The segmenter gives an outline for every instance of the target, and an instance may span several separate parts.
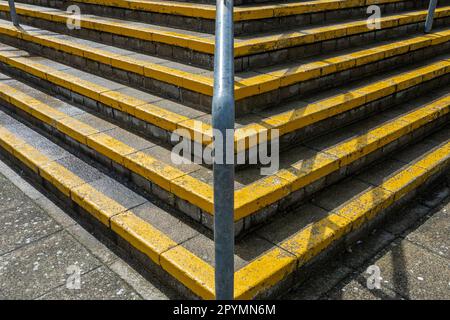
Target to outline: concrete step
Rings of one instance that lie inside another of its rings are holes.
[[[23,23],[104,43],[138,51],[203,67],[209,69],[213,69],[214,39],[213,35],[184,30],[90,15],[81,15],[79,19],[81,29],[67,28],[67,23],[70,16],[67,12],[55,9],[25,4],[18,4],[16,9]],[[290,57],[305,57],[305,51],[310,52],[319,51],[326,47],[328,51],[337,46],[342,49],[366,44],[371,41],[391,39],[399,35],[406,35],[423,29],[423,25],[427,14],[426,10],[400,12],[396,15],[388,15],[380,19],[380,29],[372,30],[367,24],[366,19],[360,20],[351,20],[336,24],[326,24],[310,28],[290,28],[281,32],[274,32],[244,37],[235,37],[235,67],[237,71],[246,70],[252,67],[272,65],[278,63],[283,62]],[[450,14],[450,7],[446,6],[436,9],[435,27],[447,25]],[[0,1],[0,17],[7,18],[9,9],[6,1]]]
[[[324,54],[308,59],[300,59],[274,67],[255,69],[251,72],[237,73],[235,86],[236,112],[238,116],[273,105],[280,105],[283,101],[342,84],[407,64],[413,63],[448,51],[450,44],[450,28],[441,28],[428,35],[412,35],[391,41],[377,43],[373,45],[367,45],[354,50],[348,50]],[[75,67],[139,88],[199,110],[210,112],[213,91],[213,73],[203,69],[141,54],[111,46],[101,45],[95,42],[59,34],[23,25],[24,30],[19,30],[6,21],[0,21],[0,32],[5,42]]]
[[[250,167],[236,172],[235,199],[235,215],[236,235],[246,232],[263,221],[268,217],[302,201],[324,187],[351,174],[355,171],[394,150],[434,130],[447,121],[450,109],[448,89],[445,87],[416,102],[409,102],[394,109],[385,111],[374,117],[364,119],[327,136],[314,139],[280,154],[280,169],[263,176],[258,167]],[[4,105],[11,111],[34,126],[42,129],[54,139],[65,144],[77,153],[81,154],[115,172],[147,192],[160,198],[208,228],[212,228],[212,173],[209,168],[192,163],[176,165],[169,148],[166,148],[139,137],[93,115],[73,111],[78,109],[40,91],[4,76],[2,83],[1,97]],[[442,60],[443,68],[450,68],[450,62]]]
[[[403,0],[368,1],[364,0],[319,0],[306,2],[292,1],[288,3],[277,1],[262,5],[261,3],[246,5],[235,6],[234,14],[235,26],[234,31],[236,36],[285,28],[287,25],[301,27],[344,19],[353,18],[361,19],[368,16],[367,10],[370,5],[377,5],[381,10],[382,14],[392,14],[404,10],[427,9],[428,0],[409,1]],[[78,6],[82,13],[110,17],[118,19],[123,19],[188,30],[213,34],[215,29],[215,1],[213,4],[172,1],[117,0],[113,2],[105,0],[77,0],[69,2],[61,0],[21,0],[17,2],[60,9],[66,11],[69,6],[74,5]],[[439,4],[445,5],[445,1]]]
[[[405,148],[361,174],[337,184],[314,197],[311,201],[236,242],[235,267],[235,299],[243,299],[273,297],[293,286],[300,285],[310,270],[358,239],[375,227],[388,215],[448,170],[450,163],[450,127],[447,126],[423,141]],[[8,115],[0,111],[0,150],[2,155],[24,171],[36,184],[40,184],[63,200],[81,218],[86,219],[142,263],[187,296],[208,299],[214,298],[214,268],[213,243],[211,236],[190,225],[157,202],[147,200],[91,165],[83,161]]]

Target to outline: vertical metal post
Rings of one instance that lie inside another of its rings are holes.
[[[235,120],[234,99],[234,41],[233,0],[217,0],[216,7],[216,24],[214,70],[214,91],[212,107],[212,122],[214,130],[215,144],[215,158],[213,166],[214,184],[214,229],[215,251],[215,286],[216,300],[233,300],[234,284],[234,163],[227,163],[227,153],[231,152],[234,160],[234,124]],[[232,141],[230,145],[230,132]],[[221,148],[221,153],[217,148]]]
[[[16,11],[15,4],[14,0],[8,0],[10,11],[10,15],[12,22],[14,26],[19,27],[19,22],[18,17]]]
[[[437,4],[437,0],[430,0],[429,9],[428,7],[428,12],[425,24],[425,32],[427,33],[431,32],[432,28],[435,11]]]

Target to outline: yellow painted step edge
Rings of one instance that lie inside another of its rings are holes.
[[[281,243],[275,248],[259,257],[235,273],[235,299],[251,299],[273,286],[320,253],[334,242],[350,232],[358,229],[366,222],[372,219],[379,213],[418,187],[439,170],[450,166],[450,141],[427,154],[403,171],[398,173],[378,186],[354,198],[339,208],[331,212],[327,217],[307,226]]]
[[[239,57],[267,51],[277,50],[290,47],[328,40],[350,35],[364,33],[373,31],[367,25],[367,20],[359,20],[359,21],[335,25],[288,33],[284,33],[281,38],[280,35],[273,35],[242,41],[235,42],[235,56]],[[422,10],[420,11],[408,12],[398,15],[388,16],[380,19],[381,29],[389,28],[424,21],[428,11]],[[450,7],[447,6],[436,9],[436,15],[439,17],[446,17],[450,15]]]
[[[343,0],[319,0],[315,1],[286,3],[280,4],[235,6],[234,13],[234,21],[244,21],[301,14],[312,13],[364,6],[373,4],[386,3],[394,3],[404,1],[404,0]],[[175,1],[150,1],[128,0],[75,0],[74,2],[116,7],[137,10],[166,14],[208,19],[215,20],[215,6],[207,4],[188,3]]]
[[[182,171],[158,160],[145,153],[140,152],[116,139],[106,134],[100,132],[94,128],[63,113],[30,96],[23,93],[6,84],[0,83],[0,97],[9,103],[37,118],[60,131],[84,145],[88,146],[96,151],[120,164],[126,168],[158,185],[160,187],[212,214],[213,210],[212,190],[211,186],[199,180],[189,176]],[[87,191],[85,195],[90,195]]]
[[[207,146],[212,142],[212,126],[201,121],[184,117],[177,114],[120,93],[112,91],[76,77],[67,75],[63,72],[52,71],[49,67],[35,63],[25,63],[24,58],[15,60],[7,55],[0,53],[0,59],[16,67],[46,79],[51,82],[92,98],[113,108],[117,109],[169,131],[181,129],[188,134],[190,138]],[[267,135],[270,141],[270,129],[279,129],[281,135],[303,127],[309,121],[304,114],[299,118],[295,116],[296,110],[264,119],[258,123],[252,124],[236,129],[235,138],[236,153],[254,146],[249,142],[260,143],[258,139],[251,139],[256,135],[269,131]],[[368,60],[364,58],[364,51],[378,51],[387,56],[392,56],[450,40],[450,30],[446,30],[424,36],[415,37],[395,43],[353,53],[342,57],[335,57],[336,63],[335,69],[342,69],[342,66],[350,67],[355,64],[361,65],[360,58],[367,64]],[[21,37],[26,40],[35,42],[69,52],[78,49],[81,56],[89,51],[91,59],[95,57],[90,50],[84,50],[74,44],[69,46],[68,41],[55,41],[52,37],[34,36],[20,32],[13,26],[0,26],[0,31],[12,36]],[[348,107],[350,103],[360,106],[363,100],[369,102],[367,95],[359,94],[348,101],[344,95],[332,97],[326,101],[322,101],[318,104],[313,104],[307,107],[321,113],[338,109],[333,106],[340,103],[342,108]],[[258,75],[255,83],[248,78],[248,85],[249,93],[254,86],[259,87],[259,80],[265,81]],[[107,57],[109,53],[96,50],[100,57]],[[315,122],[319,120],[317,113],[313,113],[311,121]],[[319,62],[308,64],[314,67],[323,68]],[[375,97],[371,95],[375,99],[384,95],[379,95]],[[354,64],[347,64],[348,60]],[[324,69],[319,74],[324,74]]]
[[[432,121],[445,115],[450,112],[450,96],[444,97],[371,130],[364,134],[353,139],[348,140],[320,152],[314,157],[292,165],[290,169],[282,169],[274,174],[261,179],[236,191],[235,192],[235,220],[239,220],[281,199],[291,193],[314,182],[323,177],[392,142]]]
[[[308,226],[283,242],[277,247],[259,257],[235,273],[235,299],[251,299],[261,292],[271,287],[326,248],[329,244],[362,225],[361,221],[370,220],[380,211],[413,190],[438,170],[448,166],[450,151],[450,141],[448,143],[425,155],[406,170],[390,178],[381,185],[355,198],[325,218]],[[199,296],[206,299],[214,299],[213,268],[208,264],[184,248],[179,246],[164,234],[144,221],[129,212],[122,212],[110,217],[110,227],[137,249],[141,251]],[[4,128],[0,126],[0,145],[14,156],[14,150],[18,147],[27,144]],[[29,146],[34,151],[24,155],[29,158],[25,164],[37,162],[31,158],[36,156],[40,159],[47,158],[37,150]],[[57,169],[70,181],[80,179],[62,167]],[[61,180],[61,176],[51,177],[45,174],[44,178],[53,180]],[[52,164],[60,165],[47,159],[46,164]],[[106,202],[114,201],[108,198]]]
[[[330,58],[325,61],[318,61],[275,71],[245,79],[236,81],[235,88],[235,95],[237,101],[251,96],[260,94],[293,84],[363,65],[430,46],[441,44],[450,40],[450,29],[430,34],[416,37],[347,54]],[[194,74],[128,57],[114,54],[103,50],[77,44],[70,41],[43,35],[35,35],[25,32],[9,24],[2,24],[0,28],[0,33],[13,37],[20,38],[26,41],[34,42],[44,46],[106,64],[116,68],[142,75],[196,92],[210,96],[213,94],[213,79],[205,76]]]
[[[23,57],[11,57],[3,52],[0,52],[0,61],[48,81],[55,84],[63,87],[102,103],[110,107],[131,115],[170,132],[179,129],[187,130],[191,137],[199,137],[197,139],[207,146],[212,140],[212,130],[211,126],[198,120],[192,119],[178,114],[119,92],[113,91],[86,80],[68,74],[35,62]]]
[[[281,170],[274,175],[259,180],[254,183],[235,192],[235,220],[237,221],[280,199],[288,194],[345,165],[374,150],[392,140],[416,128],[411,125],[406,127],[405,121],[420,124],[420,120],[427,119],[428,114],[421,114],[417,111],[418,117],[410,119],[410,114],[404,121],[400,119],[393,124],[389,123],[386,130],[378,129],[367,134],[367,145],[361,146],[350,141],[319,154],[315,159],[305,160],[300,166],[309,168],[305,172],[304,168],[296,173],[288,170]],[[17,91],[4,88],[3,95],[7,101],[13,104],[36,117],[42,119],[80,142],[95,148],[103,154],[119,162],[132,171],[145,177],[169,191],[212,214],[213,210],[212,188],[208,185],[152,158],[139,152],[133,154],[118,141],[113,139],[109,142],[105,140],[100,144],[95,143],[95,139],[87,137],[95,135],[96,130],[74,120],[61,113],[53,112],[45,116],[44,115],[51,107],[41,108],[38,101],[29,104],[30,98],[20,93],[23,102],[16,102],[21,99],[12,99],[13,95],[17,97]],[[432,114],[443,115],[433,111],[433,108],[437,107],[448,113],[448,98],[444,98],[422,109],[431,110]],[[379,135],[390,130],[397,135],[385,136]],[[443,61],[445,69],[449,67],[450,61]],[[67,124],[67,120],[72,120]]]
[[[132,211],[128,211],[118,203],[97,190],[57,162],[53,161],[3,127],[0,127],[0,144],[4,149],[57,188],[113,231],[122,237],[135,248],[146,255],[154,262],[183,284],[194,293],[205,299],[214,299],[213,268],[206,262],[178,244],[152,225],[136,216]]]
[[[366,20],[356,22],[317,28],[309,30],[305,32],[295,32],[283,35],[282,39],[278,36],[269,36],[240,41],[235,41],[235,57],[242,56],[299,45],[321,41],[351,34],[355,34],[367,32],[373,32],[367,26]],[[128,36],[144,40],[159,42],[186,48],[196,51],[210,54],[214,54],[214,40],[185,34],[160,30],[148,27],[137,28],[118,22],[101,21],[99,18],[84,17],[80,19],[81,27],[101,31]],[[427,11],[422,10],[381,18],[381,24],[382,28],[390,28],[399,25],[407,24],[425,20]],[[61,23],[66,23],[67,17],[67,13],[54,11],[50,12],[40,12],[35,9],[20,5],[16,5],[16,10],[19,15],[26,15]],[[450,15],[450,7],[441,7],[436,10],[436,19]],[[5,1],[0,1],[0,11],[8,11],[9,7]]]
[[[427,81],[431,80],[444,74],[450,73],[450,69],[445,61],[430,64],[410,71],[381,80],[374,82],[362,87],[315,102],[263,119],[257,123],[250,124],[235,130],[236,150],[240,152],[254,146],[258,143],[272,139],[272,130],[278,130],[278,136],[280,137],[286,134],[323,120],[353,109],[421,83]]]

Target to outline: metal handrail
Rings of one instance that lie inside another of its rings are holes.
[[[431,32],[434,18],[435,11],[437,6],[437,0],[430,0],[429,9],[428,7],[428,12],[425,24],[425,32],[427,33]]]
[[[229,152],[234,160],[234,125],[235,119],[234,100],[234,43],[233,0],[217,0],[216,9],[215,53],[214,62],[214,90],[212,106],[212,123],[214,131],[215,153],[213,166],[214,188],[214,229],[215,251],[215,292],[217,300],[233,300],[234,286],[234,163],[226,163],[230,157]]]
[[[20,26],[18,18],[16,11],[15,4],[14,0],[8,0],[9,7],[10,11],[10,17],[12,22],[14,26],[18,27]]]

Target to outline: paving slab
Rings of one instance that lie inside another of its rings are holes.
[[[407,235],[406,239],[422,247],[428,248],[431,251],[445,258],[449,259],[449,268],[450,266],[450,221],[448,212],[439,211],[416,229]]]
[[[99,261],[71,236],[66,231],[62,231],[48,237],[41,241],[36,242],[7,254],[0,256],[0,289],[11,299],[32,299],[37,298],[56,287],[63,285],[67,280],[67,269],[71,266],[76,266],[80,268],[82,274],[94,269],[101,265]]]
[[[8,210],[12,208],[16,208],[22,205],[29,204],[31,200],[19,189],[2,176],[0,179],[0,211]]]
[[[58,224],[37,205],[30,201],[28,203],[2,211],[0,215],[0,255],[6,253],[54,233],[62,229],[62,227]]]
[[[337,300],[399,300],[404,299],[399,294],[393,291],[388,288],[383,287],[380,289],[371,289],[367,288],[366,280],[363,277],[362,279],[354,280],[349,281],[347,284],[340,288],[336,289],[328,294],[324,299]]]
[[[407,240],[402,240],[393,243],[386,253],[372,263],[380,268],[383,285],[399,294],[407,299],[450,299],[450,261],[434,253]]]
[[[43,300],[121,300],[138,300],[143,299],[135,293],[133,289],[116,274],[106,267],[100,267],[81,276],[79,289],[68,288],[64,285],[39,298]]]
[[[370,236],[360,240],[355,243],[349,248],[347,248],[347,252],[345,253],[343,258],[345,265],[346,265],[354,269],[357,269],[363,265],[367,261],[389,244],[395,239],[395,236],[385,231],[381,230],[374,230]]]

